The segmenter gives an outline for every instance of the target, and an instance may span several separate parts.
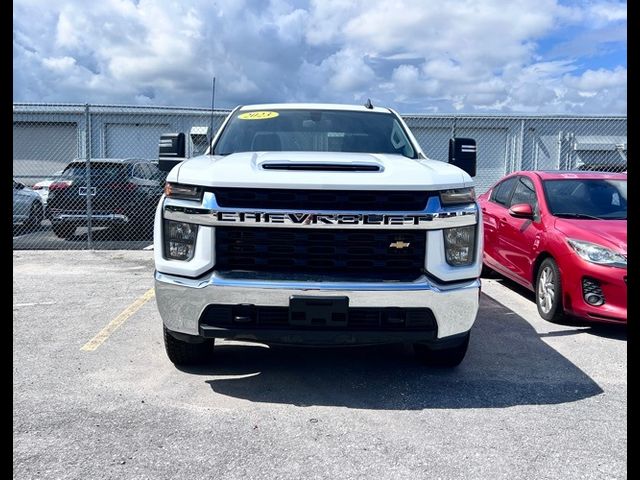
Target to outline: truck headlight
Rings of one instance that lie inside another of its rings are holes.
[[[445,254],[446,260],[449,265],[456,266],[467,266],[472,264],[474,259],[476,228],[475,224],[470,226],[450,228],[442,230],[444,234]]]
[[[444,190],[440,192],[440,201],[443,206],[455,205],[473,203],[475,200],[475,191],[473,187],[463,188]]]
[[[188,261],[192,259],[194,255],[198,226],[193,224],[168,220],[164,220],[164,255],[168,259]]]
[[[585,260],[593,263],[623,268],[627,268],[627,260],[625,256],[615,252],[612,250],[603,246],[589,242],[572,239],[567,239],[568,243],[579,256]]]
[[[168,182],[165,184],[164,191],[165,195],[168,197],[180,199],[195,200],[200,200],[202,196],[202,188],[198,186],[188,185]]]

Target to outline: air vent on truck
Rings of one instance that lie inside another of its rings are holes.
[[[360,172],[377,172],[381,171],[381,167],[379,165],[371,164],[341,164],[319,163],[262,163],[262,169],[267,170],[309,171],[313,171]]]

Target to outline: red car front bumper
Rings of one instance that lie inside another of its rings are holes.
[[[566,312],[581,318],[592,321],[611,323],[627,323],[627,269],[600,265],[584,261],[576,255],[571,254],[561,258],[559,264],[562,282],[563,299],[564,307]],[[584,278],[592,289],[594,284],[600,288],[600,292],[604,298],[604,303],[599,306],[590,305],[584,298],[585,289],[583,283]]]

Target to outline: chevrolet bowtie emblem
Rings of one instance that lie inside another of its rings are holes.
[[[397,241],[389,244],[389,248],[393,248],[400,249],[406,248],[410,246],[410,242],[404,243],[406,242],[401,241]]]

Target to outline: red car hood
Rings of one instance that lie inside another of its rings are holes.
[[[556,218],[555,223],[555,228],[564,234],[566,237],[595,243],[615,250],[622,253],[627,254],[627,220],[596,220],[574,219],[566,219]]]

